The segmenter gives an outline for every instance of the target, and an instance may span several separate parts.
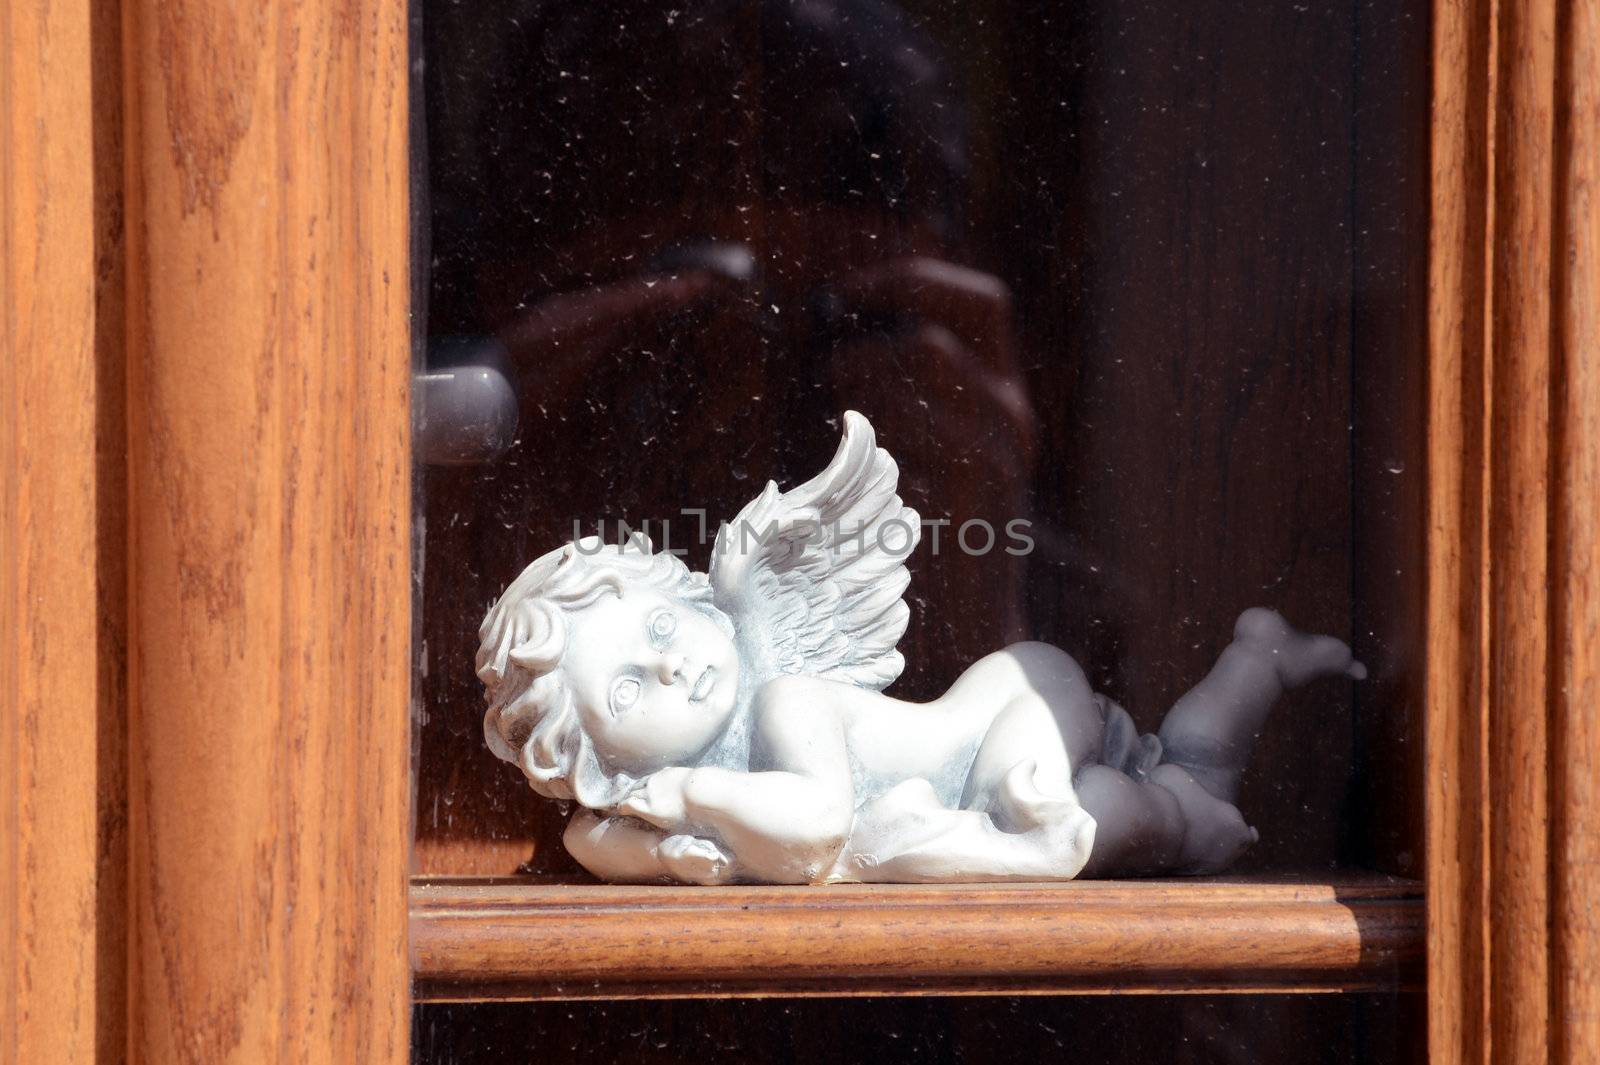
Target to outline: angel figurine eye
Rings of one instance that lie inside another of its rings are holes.
[[[630,676],[619,678],[613,683],[610,694],[610,706],[613,714],[620,713],[629,709],[637,703],[641,693],[641,684],[637,678]]]
[[[676,629],[676,616],[672,611],[663,609],[656,612],[650,619],[648,624],[650,637],[653,643],[659,646],[663,645],[671,639]]]

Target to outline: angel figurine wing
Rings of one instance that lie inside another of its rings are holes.
[[[909,621],[909,609],[901,597],[910,580],[904,561],[920,540],[920,517],[897,496],[898,469],[891,455],[876,446],[873,428],[859,412],[845,412],[843,439],[833,459],[818,476],[785,493],[772,482],[718,533],[709,574],[715,603],[734,620],[744,662],[752,669],[757,685],[777,675],[805,673],[879,691],[895,681],[905,664],[896,646]]]

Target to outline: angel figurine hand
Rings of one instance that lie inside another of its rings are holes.
[[[904,668],[896,646],[908,622],[906,560],[919,542],[920,518],[897,497],[897,468],[861,415],[847,411],[840,450],[819,476],[785,493],[772,483],[718,534],[709,575],[691,572],[672,554],[653,554],[647,542],[575,541],[534,561],[505,592],[483,622],[477,670],[488,691],[484,733],[493,752],[521,769],[536,792],[580,804],[563,838],[577,860],[604,880],[692,882],[970,882],[1221,871],[1257,838],[1234,804],[1240,775],[1270,707],[1285,689],[1322,677],[1366,675],[1339,639],[1299,634],[1270,610],[1247,610],[1213,670],[1169,711],[1157,735],[1140,735],[1124,710],[1092,689],[1074,659],[1045,643],[1019,643],[977,661],[933,703],[915,704],[882,694]]]

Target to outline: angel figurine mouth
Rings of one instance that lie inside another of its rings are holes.
[[[711,693],[716,681],[716,671],[714,666],[707,666],[702,672],[694,684],[688,700],[693,703],[701,703]]]

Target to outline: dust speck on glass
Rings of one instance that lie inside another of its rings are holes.
[[[586,536],[616,544],[640,531],[695,572],[711,568],[717,528],[773,481],[788,489],[826,468],[854,409],[899,466],[898,495],[919,520],[920,540],[906,558],[904,670],[885,694],[917,703],[937,698],[983,656],[1024,639],[1060,647],[1142,735],[1219,659],[1247,607],[1272,607],[1302,629],[1346,640],[1372,675],[1359,685],[1327,680],[1287,695],[1261,726],[1235,802],[1261,838],[1234,866],[1241,875],[1318,876],[1343,867],[1417,876],[1420,858],[1420,733],[1415,678],[1421,581],[1421,398],[1427,190],[1427,5],[1136,0],[784,0],[575,3],[552,0],[418,0],[414,185],[423,348],[417,386],[417,873],[590,880],[561,841],[569,816],[484,744],[484,695],[474,668],[483,616],[531,560]],[[1332,1046],[1354,1047],[1349,1009],[1301,1011]],[[1195,1024],[1266,1023],[1271,1014],[1223,1006],[1181,1012]],[[1379,995],[1351,1005],[1373,1032],[1403,1029]]]

